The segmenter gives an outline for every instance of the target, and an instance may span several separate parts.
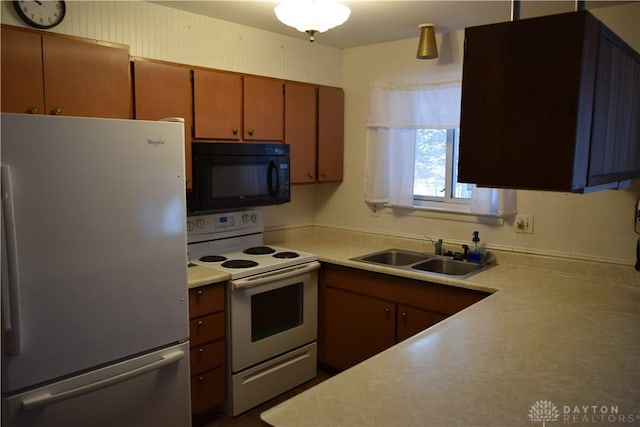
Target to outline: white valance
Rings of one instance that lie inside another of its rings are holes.
[[[426,84],[377,84],[371,89],[370,108],[366,127],[387,128],[422,129],[439,129],[458,128],[460,121],[461,81]]]

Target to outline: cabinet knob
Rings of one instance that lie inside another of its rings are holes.
[[[327,173],[326,172],[322,172],[321,175],[322,177],[326,177],[327,175]]]
[[[52,112],[53,115],[60,115],[62,113],[61,108],[57,107],[53,109]]]
[[[203,321],[202,320],[198,320],[197,325],[199,327],[203,325]]]
[[[255,129],[249,129],[248,133],[249,133],[250,136],[253,136],[255,131],[253,130]]]
[[[199,353],[204,353],[205,349],[203,348],[199,348]]]
[[[387,313],[388,315],[389,311],[389,308],[386,307],[385,309],[385,313]]]
[[[233,135],[237,135],[239,131],[239,129],[237,128],[233,128],[232,131]]]
[[[201,296],[203,295],[203,291],[202,290],[198,290],[197,292],[197,296]]]
[[[206,379],[202,376],[200,376],[199,379],[200,382],[204,382],[204,379]]]
[[[33,114],[38,114],[39,111],[37,107],[31,107],[28,111],[28,113]]]
[[[314,176],[315,175],[311,172],[309,172],[308,175],[308,177],[313,178]]]
[[[401,315],[404,319],[405,318],[407,317],[407,313],[406,312],[402,312]]]

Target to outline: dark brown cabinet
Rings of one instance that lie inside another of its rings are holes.
[[[192,189],[192,160],[191,156],[193,116],[192,109],[192,93],[191,70],[185,66],[149,61],[138,60],[133,63],[134,78],[135,118],[142,120],[157,120],[169,117],[179,117],[184,118],[185,138],[185,161],[186,189]]]
[[[319,274],[319,313],[318,358],[319,362],[339,369],[346,369],[408,338],[487,296],[485,292],[420,281],[324,263]]]
[[[85,39],[19,29],[2,26],[2,111],[9,112],[93,117],[130,118],[132,114],[132,103],[128,47]]]
[[[482,186],[577,192],[605,186],[618,186],[616,182],[640,176],[640,55],[636,52],[587,11],[581,11],[469,28],[465,30],[459,165],[459,181],[475,183]]]
[[[197,416],[215,408],[224,402],[226,398],[225,359],[225,308],[224,283],[189,289],[190,337],[191,401],[192,415]]]

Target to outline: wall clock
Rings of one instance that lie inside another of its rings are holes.
[[[20,18],[29,26],[40,29],[46,29],[54,27],[63,21],[66,11],[65,1],[61,0],[56,1],[52,0],[19,0],[13,2],[15,8]]]

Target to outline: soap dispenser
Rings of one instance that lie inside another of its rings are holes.
[[[480,249],[478,245],[480,240],[478,231],[474,231],[472,240],[473,242],[473,247],[470,251],[468,255],[468,261],[474,263],[483,264],[485,257],[485,252],[481,249]]]

